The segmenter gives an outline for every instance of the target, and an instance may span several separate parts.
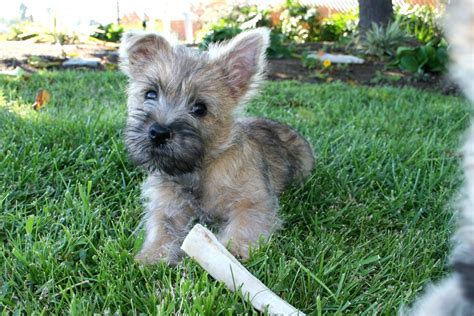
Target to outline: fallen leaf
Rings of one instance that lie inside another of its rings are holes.
[[[33,105],[33,109],[37,111],[40,109],[50,101],[51,96],[49,92],[43,89],[39,89],[36,95],[35,102]]]

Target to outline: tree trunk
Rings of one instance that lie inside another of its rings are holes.
[[[380,25],[387,25],[391,20],[393,16],[393,9],[392,0],[359,0],[359,26],[360,34],[363,36],[373,23]]]

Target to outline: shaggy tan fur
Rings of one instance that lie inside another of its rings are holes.
[[[136,259],[143,263],[154,263],[162,259],[173,264],[180,259],[179,246],[196,217],[202,222],[221,223],[219,238],[234,254],[244,259],[248,257],[249,245],[256,245],[260,237],[268,237],[280,224],[277,214],[278,196],[289,184],[303,179],[310,174],[314,163],[313,152],[308,142],[292,128],[270,120],[240,117],[239,111],[257,91],[262,81],[265,65],[265,54],[269,41],[269,30],[257,29],[240,34],[230,42],[210,47],[209,52],[200,52],[181,46],[173,46],[157,34],[132,32],[125,35],[120,50],[121,68],[129,77],[127,127],[125,133],[127,148],[132,159],[150,173],[142,190],[146,208],[144,222],[146,235],[144,244]]]
[[[419,316],[474,316],[474,310],[474,127],[471,128],[467,135],[467,140],[463,150],[464,156],[464,168],[465,182],[462,202],[458,216],[459,222],[459,227],[454,237],[454,250],[451,256],[451,263],[454,268],[454,273],[438,284],[430,286],[424,294],[417,301],[409,314]],[[474,103],[474,0],[452,1],[448,8],[445,25],[445,29],[450,45],[450,54],[452,61],[451,70],[452,74],[470,100]]]

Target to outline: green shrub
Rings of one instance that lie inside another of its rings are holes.
[[[366,32],[365,44],[368,54],[375,55],[380,57],[389,56],[394,56],[397,48],[405,44],[409,37],[408,36],[405,30],[403,30],[397,22],[391,22],[385,27],[373,23],[370,29]]]
[[[56,22],[54,18],[54,26],[52,29],[40,24],[29,21],[25,21],[20,23],[15,24],[11,27],[7,36],[7,40],[16,41],[20,41],[25,40],[34,39],[35,42],[61,44],[61,45],[68,44],[73,44],[79,41],[79,36],[77,33],[62,29],[59,32],[56,26]]]
[[[223,41],[228,40],[232,38],[243,31],[243,30],[237,27],[225,26],[214,26],[204,37],[202,41],[199,46],[200,50],[205,50],[209,48],[209,44]],[[282,58],[291,56],[292,49],[292,45],[288,43],[287,38],[282,34],[272,30],[270,34],[270,45],[267,51],[267,56],[270,58]]]
[[[27,40],[34,37],[38,36],[38,32],[30,21],[23,21],[25,22],[20,22],[12,25],[9,30],[7,37],[7,40],[12,41],[18,41]]]
[[[79,36],[77,33],[71,32],[61,32],[55,31],[57,32],[52,32],[48,33],[43,36],[39,35],[39,41],[44,41],[61,44],[59,45],[72,44],[77,43],[79,40]]]
[[[220,19],[218,23],[212,25],[207,33],[203,38],[199,47],[202,50],[207,49],[210,43],[215,43],[230,39],[240,33],[245,29],[265,26],[271,28],[270,40],[270,45],[267,51],[267,55],[271,58],[281,58],[291,56],[292,46],[289,42],[288,38],[276,28],[272,28],[270,17],[270,12],[267,10],[260,10],[255,6],[235,7],[228,15]]]
[[[401,69],[412,73],[435,72],[442,72],[446,70],[446,66],[448,62],[448,54],[445,46],[434,47],[431,43],[414,48],[410,47],[400,47],[397,49],[396,62]]]
[[[286,36],[274,30],[272,30],[270,34],[270,45],[267,51],[267,56],[270,58],[284,58],[291,57],[293,49],[293,43],[289,42]]]
[[[226,26],[214,25],[211,29],[203,38],[199,46],[200,49],[204,50],[208,48],[209,44],[223,41],[228,40],[232,38],[243,31],[240,28],[235,26]]]
[[[327,18],[323,20],[319,31],[318,40],[323,41],[337,41],[344,37],[354,34],[357,30],[359,20],[357,11],[352,11],[344,13],[338,13],[334,14]]]
[[[281,23],[275,27],[288,38],[293,41],[298,42],[314,41],[318,38],[320,30],[320,23],[318,19],[318,15],[316,9],[302,4],[296,0],[287,0],[283,6],[283,10],[280,16]]]
[[[112,23],[108,23],[110,24],[103,25],[99,25],[96,30],[91,36],[91,37],[105,41],[112,42],[119,42],[121,38],[124,31],[124,30],[123,26]]]
[[[235,6],[230,13],[226,16],[220,19],[217,25],[224,26],[228,26],[239,27],[243,24],[250,21],[254,22],[252,27],[261,27],[265,26],[267,27],[271,27],[270,14],[270,10],[260,10],[257,6],[253,5],[248,5],[244,6]]]
[[[308,54],[306,53],[301,56],[301,60],[303,67],[307,68],[308,69],[314,69],[319,65],[321,64],[320,60],[316,58],[317,57],[313,54]]]
[[[316,8],[304,5],[297,1],[293,0],[287,0],[283,7],[280,17],[281,23],[276,26],[280,31],[290,39],[297,42],[320,41],[338,41],[341,37],[350,35],[357,30],[358,20],[358,11],[352,11],[345,13],[336,13],[321,21],[319,18]]]
[[[399,24],[407,33],[415,38],[420,42],[425,44],[430,42],[436,46],[440,43],[443,36],[442,29],[439,24],[439,22],[441,15],[440,11],[429,6],[411,5],[406,5],[395,8],[395,19]]]

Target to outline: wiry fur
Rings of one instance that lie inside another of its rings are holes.
[[[136,259],[143,263],[154,263],[162,259],[174,264],[180,258],[179,246],[195,218],[208,222],[222,223],[218,238],[236,255],[246,259],[248,255],[249,245],[255,245],[261,237],[268,237],[280,224],[277,214],[278,196],[290,183],[301,180],[310,174],[314,163],[313,152],[308,142],[293,129],[283,124],[268,120],[239,117],[237,109],[245,104],[256,92],[262,80],[265,67],[265,53],[269,40],[269,30],[257,29],[239,35],[228,43],[211,46],[209,52],[198,52],[182,46],[171,46],[164,38],[152,33],[126,33],[120,49],[121,69],[129,76],[128,99],[128,115],[125,139],[129,153],[133,160],[150,173],[143,186],[142,193],[146,202],[144,222],[146,235],[143,247]],[[153,122],[171,128],[171,139],[158,147],[149,140],[148,131]],[[207,115],[198,118],[189,111],[197,101],[207,104]],[[147,90],[157,90],[158,100],[144,100]]]
[[[474,127],[471,128],[467,135],[467,140],[463,150],[464,156],[464,166],[465,184],[463,194],[464,195],[459,214],[459,227],[454,238],[455,247],[451,257],[451,263],[454,269],[454,273],[438,284],[430,287],[425,293],[415,304],[409,315],[426,316],[448,315],[453,316],[474,316]],[[452,61],[451,72],[470,100],[474,103],[474,0],[461,0],[452,2],[448,9],[445,28],[451,48],[451,55]]]

